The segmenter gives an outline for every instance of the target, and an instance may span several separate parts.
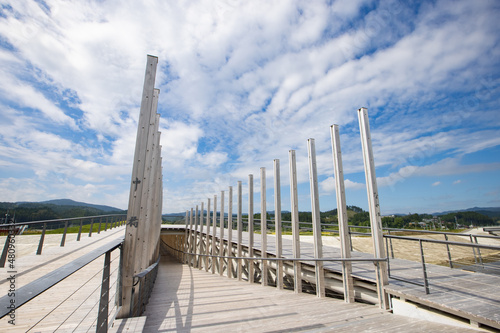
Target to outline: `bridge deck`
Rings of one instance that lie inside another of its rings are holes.
[[[500,329],[500,293],[497,288],[500,284],[500,276],[467,271],[460,269],[451,269],[445,266],[426,264],[429,283],[430,293],[426,295],[423,287],[393,279],[389,279],[389,286],[385,289],[392,295],[468,320],[474,325],[478,323]],[[423,283],[422,265],[418,262],[399,259],[390,259],[391,275],[418,283]],[[375,276],[374,265],[370,262],[353,263],[353,276],[360,280],[375,283]],[[341,258],[340,247],[323,245],[323,254],[324,258]],[[314,258],[313,244],[301,241],[301,258]],[[292,244],[291,240],[283,238],[283,257],[292,257]],[[325,262],[325,269],[335,272],[341,272],[341,265],[337,262]],[[268,234],[268,253],[275,253],[275,237]],[[353,258],[371,258],[370,254],[356,251],[352,253]],[[261,238],[257,233],[254,240],[254,248],[259,250]],[[243,232],[243,244],[248,244],[248,232]],[[237,239],[237,235],[234,231],[232,238],[233,242]],[[223,234],[228,235],[227,228]]]
[[[25,332],[32,328],[29,332],[80,331],[87,331],[90,326],[95,325],[94,321],[97,310],[94,305],[99,301],[104,258],[99,258],[24,305],[16,309],[15,326],[8,323],[9,316],[0,319],[0,332]],[[16,236],[15,287],[17,293],[21,288],[49,273],[98,248],[116,239],[124,236],[124,226],[103,231],[99,234],[95,233],[90,237],[83,235],[80,241],[76,241],[76,234],[69,234],[64,248],[59,246],[61,238],[61,234],[46,235],[42,255],[35,255],[40,235],[28,235]],[[7,295],[9,287],[7,277],[11,275],[9,267],[0,268],[0,296]],[[119,261],[115,260],[112,264],[112,270],[116,270]],[[120,251],[113,251],[112,260],[118,257]],[[116,280],[116,271],[111,280]],[[0,244],[4,244],[1,239]]]
[[[360,331],[381,332],[393,331],[410,332],[442,332],[459,331],[449,326],[396,315],[381,310],[374,306],[362,304],[347,304],[342,301],[329,298],[320,299],[312,295],[302,294],[295,294],[291,291],[278,290],[274,288],[241,282],[205,272],[179,263],[165,255],[161,261],[154,289],[145,313],[146,321],[144,332],[205,332],[209,331],[228,332],[295,332],[302,331],[321,332],[325,331],[346,332]],[[460,331],[466,332],[470,329],[460,329]]]

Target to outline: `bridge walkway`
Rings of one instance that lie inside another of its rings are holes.
[[[410,301],[420,306],[443,314],[450,315],[455,319],[462,321],[475,327],[485,326],[500,330],[500,293],[497,288],[500,284],[500,276],[451,268],[439,265],[426,264],[430,293],[426,294],[423,286],[400,281],[402,279],[422,284],[423,280],[422,264],[414,261],[399,259],[390,259],[391,276],[386,291],[391,295],[398,305],[397,300]],[[374,265],[370,262],[358,262],[353,264],[353,275],[355,281],[375,284],[375,272]],[[323,258],[341,258],[340,247],[323,245]],[[313,258],[314,249],[312,243],[301,241],[301,258]],[[292,243],[290,239],[283,238],[282,252],[284,257],[293,257]],[[341,273],[341,264],[337,262],[324,262],[326,271]],[[267,234],[267,252],[275,255],[275,237]],[[353,258],[371,258],[371,254],[355,251],[351,253]],[[256,234],[254,238],[254,249],[260,252],[261,234]],[[242,244],[247,247],[248,241],[248,232],[243,232]],[[233,231],[232,239],[233,243],[237,238],[237,232]],[[226,228],[223,237],[227,241],[228,230]],[[308,263],[310,265],[314,265],[313,261]]]
[[[390,331],[411,332],[475,332],[471,329],[451,327],[451,326],[395,315],[371,305],[356,303],[348,304],[341,300],[329,298],[320,298],[306,294],[296,294],[292,291],[246,283],[218,275],[214,275],[178,262],[169,256],[162,256],[154,289],[145,313],[146,321],[143,332],[205,332],[209,331],[226,332],[325,332],[329,331],[342,332],[386,332]]]
[[[58,284],[16,309],[15,318],[15,325],[9,324],[9,315],[0,319],[0,332],[73,332],[86,331],[94,325],[95,332],[96,306],[100,297],[100,290],[104,257],[94,261],[65,279]],[[15,270],[15,285],[16,293],[22,288],[61,267],[107,244],[124,236],[125,225],[97,233],[93,233],[92,237],[82,236],[81,241],[76,241],[76,234],[68,234],[66,243],[64,247],[60,247],[61,234],[49,234],[45,236],[44,248],[41,255],[35,255],[40,235],[21,235],[15,237],[16,250]],[[5,268],[0,268],[0,296],[7,296],[10,285],[6,278],[12,275],[7,264]],[[112,264],[111,269],[115,272],[111,276],[111,283],[116,283],[119,251],[114,251],[111,256]],[[110,303],[114,303],[114,298],[110,298]],[[5,237],[0,241],[3,245]]]

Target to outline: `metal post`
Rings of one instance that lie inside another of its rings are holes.
[[[223,240],[224,234],[224,222],[225,218],[224,213],[224,191],[221,191],[221,198],[220,219],[220,233],[219,250],[219,254],[220,256],[224,256],[224,238]],[[223,275],[224,265],[224,259],[220,257],[219,262],[219,273],[221,277]]]
[[[187,254],[189,247],[188,248],[189,240],[189,235],[188,226],[189,220],[188,218],[189,212],[187,209],[185,219],[185,229],[184,246],[184,250],[183,248],[184,254],[184,258],[183,262],[186,263],[188,263],[188,258]]]
[[[274,159],[274,197],[275,219],[275,226],[276,248],[276,257],[281,259],[282,255],[282,231],[281,208],[281,196],[280,173],[280,163],[279,159]],[[283,289],[283,261],[278,259],[276,269],[276,285],[277,289]]]
[[[206,240],[205,255],[206,255],[204,259],[205,259],[205,271],[208,272],[209,256],[208,258],[210,248],[209,244],[210,238],[210,225],[211,217],[210,219],[211,211],[210,198],[208,198],[207,207],[207,225]]]
[[[385,258],[386,256],[385,249],[383,243],[383,236],[382,231],[380,210],[374,160],[370,132],[367,110],[366,108],[360,108],[358,111],[358,115],[360,130],[364,164],[367,189],[372,237],[374,248],[374,254],[376,258]],[[380,278],[382,279],[381,284],[384,286],[388,284],[388,274],[385,261],[380,263],[381,271]],[[389,309],[389,301],[387,293],[384,292],[378,295],[380,304],[383,309]]]
[[[188,255],[189,261],[189,265],[192,266],[193,258],[191,253],[193,253],[193,208],[190,209],[189,219],[190,223],[189,224],[189,245],[188,250],[189,254]]]
[[[298,205],[297,182],[296,157],[295,150],[290,150],[289,153],[290,181],[290,185],[291,213],[292,227],[293,249],[293,254],[294,258],[300,258],[300,235],[299,216]],[[301,293],[302,291],[301,265],[300,261],[293,261],[294,269],[294,293]]]
[[[483,265],[483,262],[481,252],[479,247],[478,246],[477,250],[479,261],[480,264]],[[475,244],[478,244],[477,236],[473,235],[470,235],[474,238]]]
[[[79,231],[77,237],[77,241],[80,241],[81,237],[82,228],[83,224],[83,220],[81,219],[80,218],[80,222]]]
[[[316,156],[315,149],[315,141],[311,137],[308,141],[309,169],[310,187],[313,232],[314,242],[314,255],[316,259],[323,259],[322,242],[322,236],[320,215],[319,196],[317,176]],[[316,291],[316,295],[319,297],[325,297],[324,272],[323,265],[325,264],[321,261],[317,261],[315,265]]]
[[[248,279],[249,283],[254,283],[254,263],[253,259],[254,255],[254,228],[253,205],[254,205],[253,201],[254,197],[253,190],[253,174],[249,174],[249,181],[248,187],[249,185],[248,204],[248,222],[249,244],[249,256],[250,258],[248,264]]]
[[[266,171],[264,167],[260,167],[261,189],[261,257],[266,259],[267,255],[267,219],[266,196]],[[268,264],[266,260],[262,260],[261,271],[261,286],[268,286]]]
[[[214,199],[213,220],[213,226],[212,245],[211,253],[212,255],[212,263],[211,270],[212,274],[215,274],[215,269],[218,263],[217,259],[215,256],[217,255],[216,248],[216,244],[217,214],[217,197],[218,196],[214,195]]]
[[[233,246],[232,242],[233,224],[232,215],[233,195],[232,186],[229,186],[228,193],[228,231],[227,252],[227,256],[232,258],[233,254]],[[227,274],[228,278],[232,278],[233,277],[232,268],[232,259],[228,257],[227,262]]]
[[[42,234],[41,235],[38,248],[36,254],[39,255],[42,253],[42,249],[44,241],[45,234],[46,230],[46,223],[44,223],[43,226]]]
[[[63,234],[60,245],[62,247],[66,246],[65,245],[65,243],[67,231],[68,225],[68,221],[65,221],[65,226]]]
[[[91,222],[90,226],[89,235],[87,236],[91,237],[92,236],[93,228],[94,219],[92,218],[91,217]]]
[[[109,295],[110,261],[110,250],[105,255],[101,289],[99,308],[97,325],[96,330],[97,333],[104,333],[108,331],[108,311]]]
[[[98,233],[99,234],[100,234],[102,222],[102,218],[100,216],[99,220]]]
[[[427,294],[429,294],[429,290],[427,274],[426,269],[424,254],[422,242],[422,240],[419,240],[420,250],[422,267],[423,271],[424,282],[425,292]]]
[[[200,217],[200,227],[199,246],[199,251],[200,255],[203,254],[204,254],[203,241],[203,235],[204,215],[204,204],[205,203],[201,202]],[[200,256],[198,262],[199,262],[198,266],[201,271],[203,264],[202,263],[204,259],[202,256]]]
[[[341,252],[342,258],[351,258],[351,247],[349,233],[347,211],[346,204],[344,179],[341,150],[339,129],[338,125],[332,125],[331,128],[332,150],[336,189],[337,209],[339,232],[341,243]],[[354,292],[354,284],[352,276],[352,266],[351,262],[342,262],[342,270],[344,293],[344,300],[348,303],[354,302],[355,295]]]
[[[447,251],[449,262],[450,269],[451,268],[453,268],[453,266],[451,254],[449,246],[449,244],[446,244]],[[448,241],[448,237],[447,234],[444,234],[445,240]]]
[[[242,181],[238,181],[237,184],[237,240],[237,256],[240,258],[242,257]],[[239,259],[238,260],[238,273],[237,271],[238,280],[241,281],[242,279],[242,263],[241,259]]]

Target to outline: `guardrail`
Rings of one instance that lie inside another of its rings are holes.
[[[21,227],[41,226],[41,233],[36,254],[40,255],[42,252],[45,237],[47,229],[54,229],[61,228],[64,224],[64,230],[61,235],[60,247],[64,247],[69,223],[75,221],[79,221],[79,229],[76,241],[81,240],[82,229],[84,224],[90,224],[90,229],[88,234],[88,238],[92,236],[94,224],[99,223],[97,233],[100,233],[104,223],[104,231],[108,230],[108,225],[112,228],[123,225],[126,220],[126,214],[109,214],[105,215],[82,217],[48,220],[6,224],[1,226],[8,227],[9,231],[6,239],[0,259],[0,267],[5,267],[5,263],[10,250],[14,244],[12,244],[15,234],[14,229]],[[83,221],[89,221],[86,223]]]
[[[83,300],[79,306],[66,318],[60,318],[60,323],[58,328],[65,324],[68,320],[87,300],[92,295],[101,287],[99,301],[86,313],[79,313],[83,316],[78,325],[79,327],[88,316],[91,323],[89,329],[96,324],[96,332],[107,332],[108,327],[108,323],[112,321],[118,310],[118,305],[111,317],[109,307],[110,292],[114,285],[110,285],[110,277],[112,273],[119,275],[120,267],[111,272],[111,253],[117,249],[121,249],[123,238],[120,238],[102,246],[99,248],[75,260],[20,288],[16,292],[16,309],[27,303],[39,295],[53,287],[69,276],[73,274],[104,255],[105,256],[103,269],[97,272],[92,278],[85,282],[74,292],[57,306],[61,305],[66,301],[70,299],[76,292],[85,287],[90,288],[95,287],[94,291],[89,292],[87,298]],[[0,298],[0,318],[2,318],[10,313],[11,309],[9,306],[11,301],[9,296],[7,295]],[[90,280],[102,271],[102,280],[101,285],[97,287],[88,284]],[[30,330],[34,328],[49,315],[51,311],[31,327]],[[90,313],[98,306],[97,314],[94,318]],[[120,285],[116,285],[118,291],[120,289]],[[117,281],[121,280],[118,277]]]
[[[500,266],[488,265],[488,263],[481,258],[481,249],[496,251],[493,253],[500,253],[500,246],[494,246],[478,244],[449,241],[443,241],[431,239],[419,238],[403,236],[385,235],[387,245],[387,239],[396,239],[406,241],[417,242],[419,243],[420,259],[422,266],[423,283],[419,283],[398,277],[392,276],[390,270],[390,259],[388,256],[388,265],[389,277],[398,280],[417,285],[424,286],[426,294],[429,294],[429,281],[424,251],[423,243],[441,244],[446,246],[448,250],[448,256],[450,263],[450,268],[453,268],[450,250],[449,246],[464,247],[471,248],[473,252],[475,263],[480,265],[484,269],[485,267],[492,271],[494,271],[498,274],[500,274]],[[500,263],[500,255],[498,255],[498,260]]]

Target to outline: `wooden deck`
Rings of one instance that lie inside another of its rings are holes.
[[[379,309],[375,306],[357,303],[349,304],[330,298],[319,299],[313,295],[299,294],[270,287],[265,287],[211,274],[204,271],[181,264],[169,257],[164,256],[161,261],[156,283],[145,313],[146,321],[144,332],[318,332],[386,332],[390,331],[409,332],[474,332],[466,328],[458,328],[400,316]]]
[[[469,322],[473,326],[485,325],[500,330],[500,292],[498,288],[500,284],[500,276],[467,271],[460,269],[453,269],[443,266],[427,264],[427,270],[430,292],[426,295],[424,287],[404,282],[391,278],[386,288],[387,292],[395,297],[422,305],[430,308],[434,311],[439,311]],[[418,283],[423,283],[422,263],[401,259],[390,259],[391,276],[408,280]],[[359,281],[364,281],[375,284],[375,273],[373,264],[369,262],[353,263],[353,276]],[[340,258],[340,248],[333,246],[323,246],[323,257]],[[313,244],[301,241],[301,258],[313,258]],[[292,242],[288,239],[283,239],[283,257],[292,257]],[[325,269],[334,272],[341,272],[341,265],[337,262],[325,262]],[[268,234],[268,253],[275,253],[275,237]],[[366,258],[373,257],[369,254],[356,251],[352,253],[353,258]],[[260,235],[254,235],[254,249],[260,249]],[[243,244],[248,244],[248,233],[243,232]],[[237,237],[237,233],[233,232],[233,242]],[[227,228],[223,234],[228,234]]]
[[[40,295],[26,304],[16,309],[15,326],[8,323],[8,315],[0,320],[0,332],[49,332],[86,331],[95,324],[97,309],[94,305],[99,301],[104,258],[99,258]],[[16,236],[16,240],[15,283],[16,291],[41,277],[110,242],[124,236],[124,226],[103,231],[99,234],[95,233],[90,237],[82,235],[81,241],[76,241],[76,234],[69,234],[65,247],[59,247],[61,235],[46,235],[43,251],[41,255],[35,255],[40,235]],[[7,295],[9,284],[6,278],[11,275],[10,268],[0,268],[0,290],[1,296]],[[119,261],[115,260],[112,264],[112,270],[116,270]],[[120,251],[113,251],[111,259],[116,259]],[[116,273],[110,278],[116,280]],[[114,301],[112,297],[111,306]]]

